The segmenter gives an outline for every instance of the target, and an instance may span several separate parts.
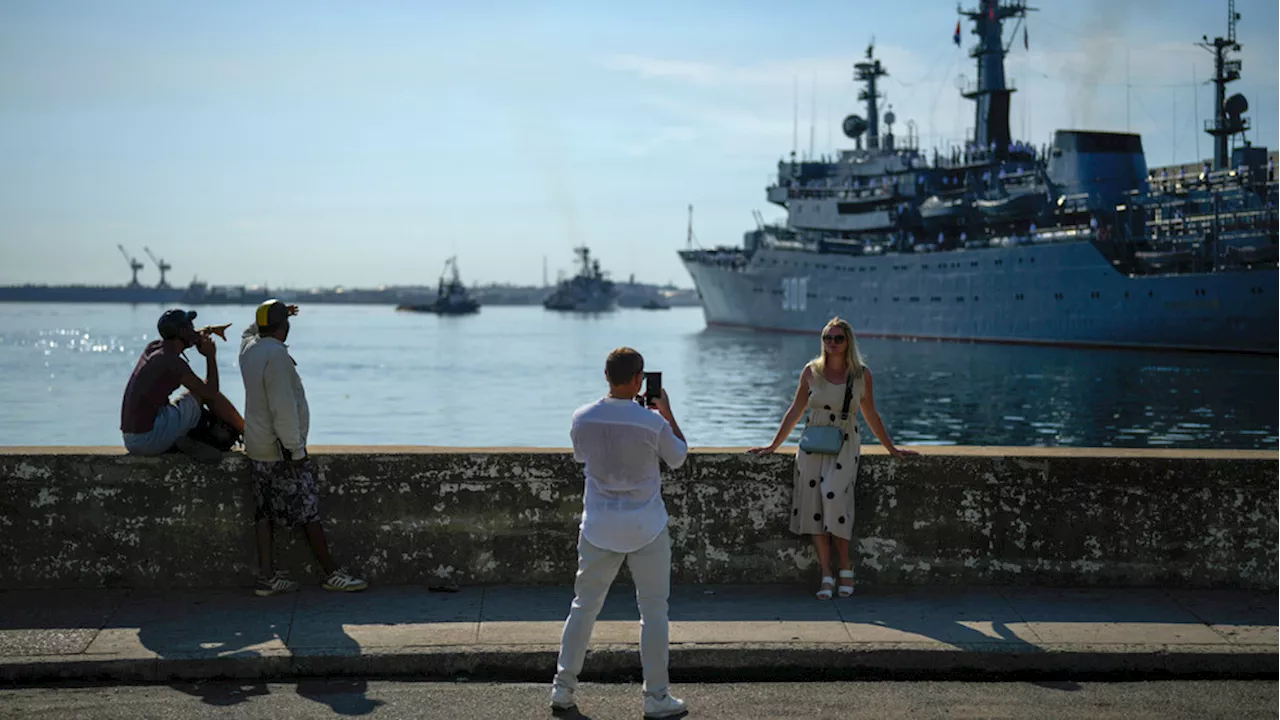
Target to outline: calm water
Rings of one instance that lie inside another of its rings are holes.
[[[800,367],[818,350],[818,330],[811,337],[706,328],[696,307],[657,312],[626,310],[598,317],[565,316],[533,307],[489,307],[469,319],[396,313],[387,306],[304,306],[289,340],[313,408],[311,444],[411,444],[467,446],[566,446],[568,420],[573,409],[604,394],[603,358],[614,346],[631,345],[644,353],[649,369],[662,371],[678,418],[692,444],[706,446],[767,444],[793,394]],[[876,402],[895,440],[902,443],[1159,447],[1277,448],[1277,358],[1055,349],[866,339],[860,344],[876,378]],[[154,336],[159,308],[116,305],[0,304],[0,445],[118,445],[120,396],[141,348]],[[219,364],[224,392],[240,407],[244,393],[236,364],[239,331],[253,318],[250,307],[201,307],[197,324],[234,322],[232,342],[220,343]],[[187,357],[202,376],[205,362],[193,349]],[[864,441],[876,442],[864,425]]]

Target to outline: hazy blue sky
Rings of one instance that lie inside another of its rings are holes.
[[[174,265],[173,280],[183,285],[196,275],[211,282],[357,286],[433,282],[447,256],[456,253],[467,281],[540,282],[544,255],[552,271],[572,268],[574,245],[588,243],[615,277],[690,285],[674,251],[685,243],[686,205],[693,203],[695,232],[703,245],[738,243],[754,208],[779,217],[763,196],[776,161],[793,147],[793,84],[799,79],[800,152],[808,151],[811,120],[816,153],[843,146],[838,121],[858,108],[850,70],[873,36],[891,76],[883,87],[900,123],[913,118],[924,143],[956,141],[972,126],[972,105],[955,91],[958,76],[974,77],[967,26],[959,49],[951,41],[957,17],[953,0],[766,2],[747,0],[608,2],[161,2],[4,2],[0,10],[0,282],[115,282],[129,278],[117,242],[139,256],[146,245]],[[1212,89],[1202,83],[1211,73],[1212,57],[1193,43],[1226,32],[1226,0],[1043,0],[1029,22],[1029,53],[1018,36],[1009,59],[1015,135],[1043,143],[1059,127],[1141,131],[1151,166],[1210,155],[1210,139],[1197,129],[1210,112]],[[1279,23],[1276,0],[1239,0],[1245,78],[1231,88],[1250,97],[1255,143],[1277,147]]]

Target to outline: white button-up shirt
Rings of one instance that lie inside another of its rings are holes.
[[[239,363],[245,390],[244,420],[244,452],[252,460],[269,462],[283,460],[282,448],[289,450],[293,459],[305,458],[309,421],[309,408],[301,380],[287,346],[276,338],[258,336],[256,327],[252,326],[243,334]]]
[[[584,538],[591,544],[602,549],[622,553],[634,552],[653,542],[667,525],[668,517],[661,493],[660,459],[675,469],[685,463],[687,444],[676,437],[669,423],[657,413],[633,401],[607,397],[578,409],[573,416],[571,431],[575,460],[585,463],[585,494],[581,530]]]

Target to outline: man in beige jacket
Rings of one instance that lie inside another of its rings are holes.
[[[310,413],[302,383],[286,343],[290,328],[290,317],[297,314],[297,307],[272,299],[258,306],[254,324],[243,333],[239,364],[245,388],[245,417],[244,450],[250,461],[254,487],[259,572],[255,593],[262,597],[299,590],[300,584],[273,568],[273,524],[304,528],[311,547],[326,577],[322,587],[331,591],[354,592],[366,589],[368,584],[336,564],[329,552],[318,510],[318,471],[306,449]]]

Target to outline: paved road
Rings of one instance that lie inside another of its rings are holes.
[[[1276,681],[1178,681],[1131,683],[1078,683],[1069,682],[999,683],[880,682],[713,684],[681,685],[674,689],[691,704],[691,718],[732,718],[736,720],[839,718],[1161,718],[1275,718],[1280,686]],[[374,718],[431,718],[472,719],[549,718],[544,685],[520,684],[452,683],[345,680],[241,685],[231,682],[147,686],[47,687],[0,690],[0,717],[47,718],[270,718],[274,720],[367,715]],[[639,685],[587,684],[580,691],[581,710],[594,720],[634,719],[640,717]]]

